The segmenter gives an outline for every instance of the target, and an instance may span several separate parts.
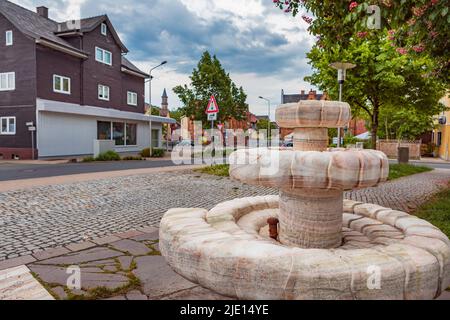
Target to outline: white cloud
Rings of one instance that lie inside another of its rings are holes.
[[[257,114],[266,114],[266,103],[257,98],[261,95],[270,98],[275,106],[280,103],[280,92],[283,87],[286,92],[297,93],[300,89],[308,90],[311,86],[303,82],[303,78],[311,72],[305,56],[315,39],[306,32],[308,25],[299,17],[293,17],[276,8],[270,0],[248,0],[244,1],[230,0],[153,0],[149,1],[129,0],[116,1],[104,0],[15,0],[13,1],[32,10],[39,5],[49,6],[51,19],[64,20],[77,18],[79,6],[83,17],[108,14],[122,39],[130,50],[128,58],[145,71],[165,60],[170,62],[161,69],[155,70],[154,74],[152,102],[158,106],[161,102],[161,93],[165,87],[169,95],[169,103],[172,108],[180,107],[181,103],[172,91],[175,86],[189,83],[189,76],[204,50],[209,50],[212,54],[216,54],[235,82],[246,90],[251,111]]]

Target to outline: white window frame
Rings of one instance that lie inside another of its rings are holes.
[[[98,87],[98,99],[101,100],[106,101],[110,101],[110,87],[105,85],[99,84]],[[107,92],[107,96],[106,98],[104,97],[106,94]],[[102,91],[100,95],[100,90]]]
[[[102,35],[107,36],[107,28],[108,30],[107,25],[106,23],[102,23],[101,26],[101,33]]]
[[[56,93],[64,94],[69,95],[71,94],[71,79],[72,78],[59,75],[54,74],[53,77],[53,91]],[[60,80],[61,88],[59,89],[56,88],[56,79],[59,78]],[[68,91],[66,91],[64,90],[64,86],[63,84],[65,80],[68,80]]]
[[[4,73],[0,73],[0,91],[13,91],[16,89],[15,82],[15,72],[6,72]],[[6,87],[1,88],[1,78],[4,77],[6,78]],[[8,85],[10,84],[10,79],[12,76],[12,86]]]
[[[113,56],[111,52],[107,50],[103,49],[99,47],[95,47],[95,57],[96,61],[104,64],[112,66],[113,58]],[[110,56],[110,62],[108,63],[105,58],[105,54],[108,53]],[[101,51],[102,55],[102,59],[99,59],[97,56],[97,52],[100,51]]]
[[[9,30],[5,32],[5,42],[6,46],[12,46],[13,44],[13,31],[11,30]]]
[[[17,130],[17,122],[16,117],[0,117],[0,135],[15,135]],[[10,123],[11,119],[14,119],[14,131],[9,131]],[[4,133],[2,124],[4,119],[6,119],[7,123],[7,131],[5,131]]]
[[[137,106],[138,104],[138,96],[136,92],[128,91],[127,92],[127,104],[131,106]]]

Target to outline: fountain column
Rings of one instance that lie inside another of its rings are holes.
[[[293,188],[281,188],[280,193],[279,234],[279,241],[285,245],[309,249],[328,249],[337,248],[342,245],[343,203],[343,189]],[[277,120],[280,126],[294,129],[294,144],[293,149],[297,152],[327,152],[329,143],[328,127],[339,127],[349,121],[350,113],[345,105],[338,104],[334,114],[326,111],[323,102],[316,102],[306,106],[299,105],[297,108],[277,109]]]
[[[279,219],[280,223],[279,240],[283,245],[294,246],[307,249],[313,248],[320,249],[328,249],[340,247],[342,243],[343,205],[343,190],[337,190],[313,189],[289,190],[284,189],[280,191],[280,206]]]

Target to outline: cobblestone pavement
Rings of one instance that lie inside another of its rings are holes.
[[[63,246],[147,226],[158,226],[162,216],[169,208],[184,207],[199,207],[209,209],[221,202],[236,198],[277,193],[274,189],[244,185],[227,179],[186,172],[176,172],[122,177],[63,185],[46,186],[23,190],[0,193],[0,261],[29,255],[50,248]],[[397,180],[377,187],[347,193],[346,198],[372,203],[397,209],[407,211],[422,203],[450,181],[450,170],[438,170]]]

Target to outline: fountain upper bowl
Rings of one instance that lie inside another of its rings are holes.
[[[351,119],[351,109],[348,103],[332,101],[323,101],[309,100],[307,101],[301,101],[298,103],[285,104],[278,107],[276,111],[276,123],[282,128],[336,128],[345,127]]]
[[[312,188],[317,189],[335,189],[348,190],[375,186],[382,182],[387,181],[389,173],[389,162],[387,157],[383,152],[372,150],[346,149],[330,149],[324,152],[312,151],[299,151],[275,148],[259,148],[255,149],[245,149],[234,152],[230,157],[230,174],[231,178],[244,183],[274,187],[287,190],[292,189]]]

